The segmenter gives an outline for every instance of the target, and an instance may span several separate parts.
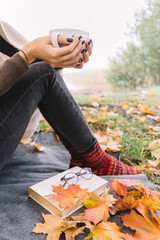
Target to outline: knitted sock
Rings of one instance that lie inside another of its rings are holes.
[[[77,166],[82,167],[83,169],[84,161],[82,155],[76,151],[76,149],[72,146],[67,146],[66,148],[69,152],[71,155],[70,165],[69,168],[71,168]]]
[[[82,154],[82,156],[85,162],[86,167],[91,167],[92,170],[95,174],[100,175],[125,175],[136,174],[138,173],[136,169],[134,169],[134,168],[122,163],[115,158],[106,153],[100,146],[98,142],[97,142],[92,150],[88,153]]]

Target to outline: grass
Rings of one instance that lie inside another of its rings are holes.
[[[94,95],[95,99],[97,97],[101,97],[103,100],[101,102],[102,105],[108,104],[109,105],[117,105],[120,103],[118,102],[127,101],[134,102],[139,101],[143,103],[143,104],[157,106],[155,105],[160,105],[160,86],[154,86],[150,88],[147,88],[144,90],[140,88],[134,91],[129,91],[125,89],[121,89],[119,92],[118,90],[108,94],[109,95],[105,95],[101,94],[102,95],[96,94]],[[79,95],[75,95],[75,98],[80,105],[93,102],[93,101],[90,97],[92,96],[88,95],[81,95],[77,94]],[[143,97],[142,91],[144,91],[155,94],[155,97],[149,97],[147,98]]]

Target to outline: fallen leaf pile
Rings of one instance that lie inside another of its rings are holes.
[[[52,194],[52,198],[64,200],[65,201],[67,195],[71,195],[75,198],[83,198],[83,203],[86,208],[84,212],[74,217],[70,217],[70,220],[65,220],[55,215],[42,213],[44,219],[44,223],[37,223],[32,232],[47,234],[47,240],[58,240],[60,236],[64,232],[66,240],[73,240],[79,234],[84,232],[85,228],[89,230],[88,236],[85,232],[85,239],[102,240],[160,240],[160,216],[158,217],[155,211],[160,209],[160,192],[148,188],[138,180],[127,180],[122,179],[120,180],[112,180],[111,185],[111,190],[107,189],[101,196],[94,192],[87,192],[85,188],[85,195],[82,189],[77,185],[77,193],[71,194],[71,189],[64,191],[62,186],[52,188],[56,191],[58,195]],[[114,222],[110,222],[110,217],[117,213],[123,225],[119,226]],[[122,231],[122,227],[130,227],[127,233]],[[71,205],[67,200],[66,205]],[[119,213],[123,211],[123,215]],[[73,184],[73,189],[76,189]],[[126,212],[124,212],[125,210],[130,210]]]

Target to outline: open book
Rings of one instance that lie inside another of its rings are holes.
[[[49,198],[45,197],[46,195],[53,194],[52,189],[52,185],[57,186],[64,183],[61,179],[65,174],[72,172],[76,173],[80,171],[82,169],[79,167],[73,167],[63,172],[45,180],[38,183],[30,187],[29,188],[29,196],[42,206],[52,213],[58,215],[63,218],[66,217],[74,212],[83,206],[82,204],[82,200],[78,200],[74,206],[72,207],[71,211],[68,211],[68,209],[63,209],[59,207],[57,202]],[[82,189],[84,188],[88,188],[88,192],[96,191],[99,195],[100,194],[105,191],[107,181],[100,177],[93,174],[92,178],[87,180],[81,177],[82,176],[78,177],[78,183],[77,183]],[[67,185],[66,188],[68,187]]]

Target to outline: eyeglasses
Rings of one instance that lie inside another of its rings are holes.
[[[93,175],[92,170],[89,168],[82,168],[80,171],[75,173],[73,172],[68,173],[61,178],[61,181],[65,181],[63,185],[64,187],[67,184],[71,185],[73,184],[77,184],[78,182],[78,177],[80,176],[87,180],[91,179]]]

